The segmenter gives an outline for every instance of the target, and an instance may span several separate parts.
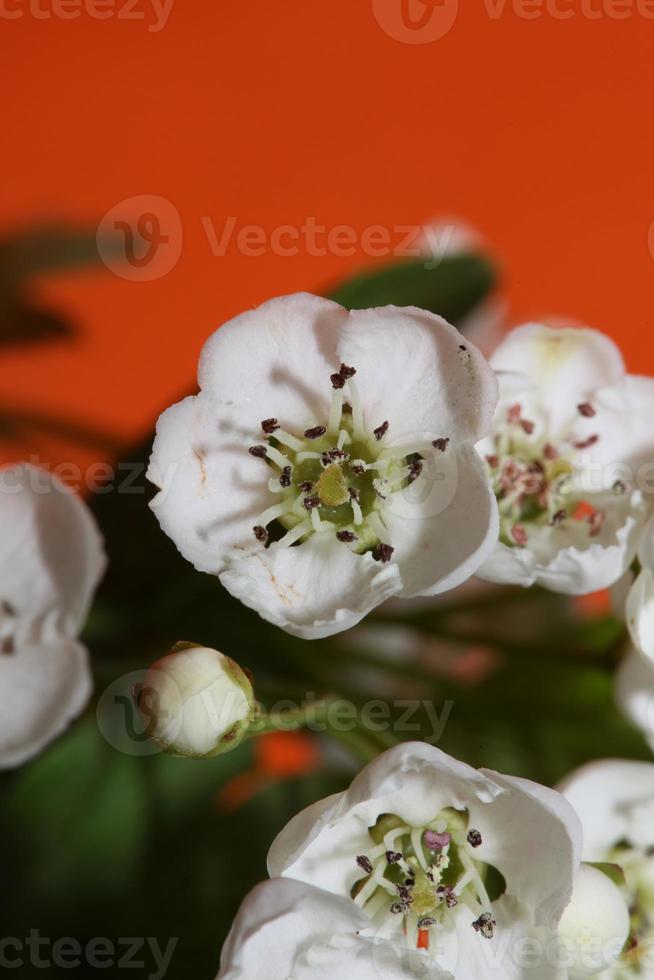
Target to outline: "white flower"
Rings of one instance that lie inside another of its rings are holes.
[[[654,457],[654,436],[650,422],[654,408],[654,379],[627,376],[619,350],[606,336],[594,330],[527,325],[512,331],[490,359],[500,381],[500,399],[491,436],[477,447],[487,461],[500,510],[500,540],[491,556],[478,573],[488,581],[529,585],[536,583],[558,592],[580,594],[611,586],[631,564],[646,511],[641,492],[645,471],[640,465]]]
[[[632,936],[636,941],[620,962],[601,975],[603,980],[654,980],[654,763],[636,761],[604,760],[591,763],[574,772],[563,781],[559,788],[575,808],[582,822],[584,833],[583,859],[593,862],[611,862],[620,865],[625,873],[626,883],[624,889],[631,911]]]
[[[583,864],[578,873],[575,883],[572,901],[563,913],[558,929],[570,976],[576,978],[595,976],[616,964],[622,953],[630,931],[630,918],[626,900],[618,887],[605,872],[588,864]]]
[[[654,663],[654,517],[645,526],[638,548],[638,557],[640,564],[640,570],[627,596],[626,605],[626,620],[633,641],[637,649]]]
[[[383,754],[360,773],[347,791],[313,805],[293,819],[277,838],[269,854],[269,874],[299,879],[354,901],[370,917],[369,933],[410,949],[425,949],[438,965],[462,980],[493,978],[552,977],[561,975],[548,955],[548,936],[555,940],[557,923],[571,899],[581,853],[581,830],[573,809],[560,794],[526,780],[470,768],[425,743],[405,743]],[[523,943],[538,930],[543,944],[534,964],[526,962]]]
[[[200,570],[218,575],[229,591],[269,621],[298,636],[317,639],[351,627],[388,596],[432,595],[455,587],[475,572],[497,540],[497,509],[474,445],[488,430],[496,402],[496,378],[481,354],[443,319],[415,308],[348,311],[332,302],[305,293],[272,300],[224,325],[205,344],[199,366],[200,393],[170,408],[159,420],[148,478],[161,489],[151,504],[162,526],[186,558]]]
[[[631,649],[617,671],[615,681],[615,691],[617,703],[624,713],[643,734],[654,751],[654,661],[640,651]]]
[[[148,724],[148,735],[165,749],[175,755],[197,758],[209,758],[236,747],[242,740],[255,716],[256,708],[251,682],[239,665],[218,651],[192,644],[180,643],[171,654],[158,661],[148,670],[138,694],[139,707]]]
[[[451,974],[442,971],[422,953],[403,950],[389,942],[359,935],[368,926],[367,918],[349,898],[342,898],[307,884],[287,879],[275,879],[257,886],[246,898],[235,920],[222,952],[218,980],[331,980],[338,977],[344,980],[403,980],[408,977],[426,980],[451,980]]]
[[[22,465],[0,470],[0,767],[11,769],[34,755],[61,732],[84,707],[92,690],[86,650],[77,640],[97,584],[104,568],[104,556],[100,536],[87,507],[53,476],[32,466]]]

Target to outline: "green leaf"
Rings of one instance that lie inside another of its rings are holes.
[[[361,309],[384,305],[415,306],[439,314],[455,324],[463,319],[489,294],[496,282],[496,270],[489,260],[480,254],[442,256],[435,266],[429,257],[389,265],[358,275],[327,291],[329,297],[349,309]]]
[[[596,869],[604,874],[618,887],[625,887],[626,881],[624,870],[620,865],[614,863],[602,862],[582,862]]]

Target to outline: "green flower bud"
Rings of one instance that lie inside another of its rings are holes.
[[[245,737],[255,717],[257,708],[251,681],[239,665],[218,651],[190,643],[179,643],[169,655],[156,662],[148,671],[138,697],[139,708],[146,720],[148,735],[166,751],[174,755],[199,759],[212,757],[235,748]]]

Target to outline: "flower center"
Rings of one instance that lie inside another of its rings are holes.
[[[15,633],[17,613],[13,606],[7,600],[0,600],[0,654],[9,655],[15,653]]]
[[[400,918],[408,945],[422,949],[430,949],[430,932],[456,915],[470,915],[470,926],[481,937],[490,939],[494,936],[495,922],[492,916],[492,902],[489,893],[491,871],[496,879],[502,879],[494,868],[478,860],[475,852],[484,842],[479,830],[468,828],[468,812],[448,808],[443,810],[427,825],[419,827],[408,826],[398,815],[383,814],[369,832],[374,846],[366,853],[356,857],[356,864],[366,875],[357,881],[352,890],[353,898],[378,925],[389,915]],[[496,896],[504,889],[503,880]]]
[[[608,860],[619,865],[624,871],[626,883],[626,896],[630,910],[631,928],[630,941],[615,975],[616,980],[633,976],[639,976],[646,966],[640,962],[644,957],[651,955],[651,950],[654,943],[654,848],[650,847],[643,849],[626,840],[618,843],[608,856]]]
[[[507,410],[505,423],[494,436],[495,452],[486,456],[500,513],[500,540],[508,546],[526,546],[529,540],[529,530],[545,526],[558,527],[574,521],[577,527],[585,524],[590,538],[599,536],[607,519],[604,511],[592,505],[573,483],[578,471],[577,454],[595,444],[600,437],[592,435],[582,440],[563,437],[553,442],[548,440],[535,423],[523,416],[521,404],[515,404]],[[577,405],[577,413],[586,418],[594,417],[596,411],[588,402]],[[623,494],[628,488],[619,480],[613,487],[615,494]]]
[[[284,547],[303,543],[314,533],[331,532],[341,542],[359,554],[370,551],[375,559],[382,562],[390,561],[394,549],[387,543],[389,535],[383,516],[391,498],[419,477],[423,468],[422,446],[393,448],[385,443],[390,424],[386,420],[373,429],[366,428],[363,411],[354,381],[355,369],[342,364],[339,371],[331,375],[333,394],[328,418],[321,424],[314,424],[298,436],[282,429],[276,418],[265,419],[261,424],[265,438],[262,444],[250,447],[248,452],[264,461],[274,472],[267,485],[278,501],[260,515],[253,530],[258,542]],[[432,445],[444,452],[447,447],[448,440],[442,438]]]

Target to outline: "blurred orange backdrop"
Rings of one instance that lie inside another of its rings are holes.
[[[647,241],[654,216],[652,97],[654,74],[654,25],[644,1],[562,0],[554,7],[486,0],[462,5],[447,35],[428,44],[407,43],[382,27],[380,11],[404,0],[176,0],[162,29],[152,0],[102,0],[103,20],[91,15],[81,0],[66,0],[55,17],[50,0],[2,0],[5,145],[0,218],[3,232],[34,219],[53,216],[94,225],[123,198],[162,195],[179,211],[183,233],[181,256],[171,272],[153,281],[128,281],[107,270],[43,282],[44,299],[67,312],[80,329],[78,341],[3,356],[0,367],[3,399],[73,415],[135,437],[144,431],[158,411],[191,383],[201,342],[215,326],[237,312],[274,294],[315,288],[370,262],[358,247],[354,255],[274,254],[246,255],[232,244],[222,257],[214,255],[205,229],[209,223],[219,236],[227,220],[262,226],[268,235],[279,225],[301,226],[308,216],[326,227],[420,224],[436,216],[456,216],[479,228],[501,263],[512,319],[560,313],[605,329],[622,343],[631,370],[654,371],[653,312],[654,260]]]

